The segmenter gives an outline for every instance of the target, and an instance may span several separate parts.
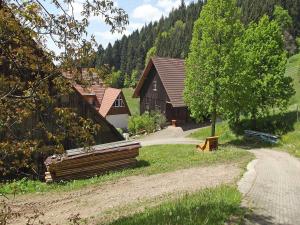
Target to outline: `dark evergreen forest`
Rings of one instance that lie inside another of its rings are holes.
[[[88,66],[99,68],[104,65],[108,65],[115,70],[120,71],[121,76],[118,83],[123,86],[125,80],[133,74],[139,73],[144,69],[146,58],[154,55],[158,56],[180,58],[184,58],[187,56],[192,35],[194,21],[198,18],[205,0],[201,0],[196,3],[192,3],[186,7],[183,0],[180,7],[172,11],[168,17],[162,17],[159,21],[150,23],[144,26],[141,30],[137,30],[128,36],[123,36],[121,40],[117,40],[114,44],[109,43],[106,49],[100,45],[95,56],[91,61]],[[285,32],[287,43],[287,50],[292,53],[296,49],[295,40],[300,34],[300,0],[237,0],[242,12],[242,18],[245,24],[258,20],[262,15],[267,14],[272,17],[274,5],[279,5],[288,10],[293,19],[293,27]]]

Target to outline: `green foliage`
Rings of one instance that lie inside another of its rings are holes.
[[[159,112],[153,111],[155,112],[147,113],[142,114],[144,115],[139,115],[131,116],[128,123],[128,128],[130,133],[133,134],[140,134],[145,132],[150,133],[154,132],[155,130],[163,128],[166,124],[166,119],[164,115]]]
[[[253,155],[250,153],[244,150],[233,148],[223,148],[216,152],[205,154],[201,153],[196,150],[194,145],[159,145],[155,146],[144,147],[140,149],[140,153],[138,159],[138,163],[136,168],[119,171],[88,179],[76,180],[68,182],[64,182],[51,184],[47,184],[43,182],[24,179],[17,181],[5,183],[0,188],[0,193],[9,194],[21,194],[39,192],[56,191],[68,191],[81,188],[90,185],[95,185],[110,181],[114,181],[123,177],[137,175],[144,175],[144,176],[156,174],[194,167],[229,163],[238,163],[243,167],[247,165],[247,163],[253,159]]]
[[[150,59],[153,57],[157,56],[157,50],[156,46],[152,46],[154,47],[150,48],[146,55],[145,64],[145,68],[148,64]]]
[[[300,52],[300,37],[297,37],[296,39],[296,43],[298,48],[298,52]]]
[[[242,31],[243,27],[239,19],[239,11],[234,0],[227,1],[223,0],[209,0],[202,10],[199,18],[195,23],[192,41],[190,47],[190,52],[186,61],[186,70],[187,74],[185,84],[184,97],[193,117],[200,121],[208,115],[212,115],[212,137],[215,133],[214,128],[217,114],[224,113],[224,107],[231,99],[226,97],[225,92],[229,90],[227,81],[232,74],[230,65],[234,64],[233,60],[230,56],[236,37],[238,37]]]
[[[109,76],[107,80],[106,79],[106,83],[109,87],[118,88],[119,88],[123,86],[123,83],[121,73],[120,71],[115,71],[117,70],[112,69],[112,71]]]
[[[151,22],[139,30],[136,30],[131,34],[127,36],[124,35],[121,40],[116,42],[110,46],[108,45],[106,49],[99,47],[96,57],[96,67],[107,64],[121,71],[123,77],[127,74],[132,74],[133,70],[142,71],[144,67],[148,62],[151,57],[156,55],[158,56],[179,57],[184,58],[188,52],[188,48],[191,40],[193,24],[198,17],[203,4],[202,0],[196,3],[193,2],[187,6],[183,3],[177,8],[171,11],[168,17],[162,17],[158,22]],[[167,39],[161,39],[160,48],[162,49],[155,49],[155,42],[157,39],[163,32],[170,34]],[[157,51],[162,51],[163,54],[156,54]],[[184,27],[179,25],[181,22]],[[167,43],[163,46],[162,42]]]
[[[290,99],[295,92],[292,86],[292,78],[285,76],[286,65],[287,61],[287,52],[285,51],[282,31],[279,25],[275,20],[271,21],[267,16],[263,16],[258,23],[251,23],[242,36],[236,41],[234,49],[235,49],[233,58],[237,59],[236,63],[240,67],[235,71],[235,75],[230,77],[229,82],[229,90],[234,90],[228,93],[228,98],[233,100],[228,103],[223,107],[228,107],[228,116],[231,121],[238,121],[241,115],[252,118],[254,120],[259,117],[269,115],[272,110],[279,109],[283,110],[287,107]]]
[[[154,119],[156,126],[156,128],[160,128],[160,129],[165,127],[166,125],[167,120],[166,119],[165,115],[158,111],[152,111],[150,114]]]
[[[235,134],[233,132],[230,128],[227,122],[223,121],[225,122],[217,123],[217,126],[216,124],[217,130],[216,135],[219,136],[219,141],[221,144],[225,144],[234,140],[239,139],[239,137]],[[202,140],[204,140],[210,135],[210,131],[209,127],[204,127],[191,134],[190,133],[190,137]]]
[[[299,35],[300,29],[299,21],[300,9],[300,5],[298,0],[238,0],[240,6],[241,6],[243,18],[243,21],[247,24],[253,21],[257,22],[264,15],[273,16],[274,14],[274,10],[276,5],[280,6],[287,10],[289,14],[292,18],[294,26],[291,31],[291,33],[293,33],[297,35]]]
[[[281,6],[275,6],[274,13],[275,20],[280,26],[283,31],[284,31],[292,27],[293,22],[291,16],[289,14],[288,10],[284,10]]]
[[[149,225],[155,224],[159,225],[172,224],[183,224],[187,225],[202,224],[224,224],[229,221],[231,217],[238,217],[241,223],[244,214],[244,210],[240,208],[242,196],[236,187],[226,186],[220,186],[216,188],[202,190],[193,194],[188,194],[176,200],[170,200],[152,208],[146,208],[145,212],[138,213],[128,217],[121,218],[111,223],[111,225],[138,225],[142,224]]]
[[[155,119],[150,114],[146,113],[142,115],[138,115],[132,116],[130,117],[128,123],[128,129],[131,134],[140,134],[145,132],[150,133],[151,133],[156,130],[155,123]]]
[[[186,39],[187,35],[186,34],[186,29],[185,24],[182,20],[177,20],[174,25],[173,27],[172,27],[167,31],[160,33],[156,39],[154,45],[150,50],[154,49],[156,51],[152,54],[163,57],[179,58],[183,58],[188,55],[186,54],[188,53],[189,43]]]
[[[49,3],[45,8],[45,3],[33,0],[29,2],[0,1],[0,109],[0,180],[25,177],[42,179],[45,171],[44,161],[50,154],[61,153],[68,147],[88,146],[94,143],[94,135],[99,129],[99,125],[95,125],[91,120],[81,117],[79,113],[73,109],[77,107],[68,103],[68,109],[60,99],[72,95],[72,83],[77,80],[68,81],[61,76],[61,70],[72,69],[81,65],[87,65],[96,57],[93,48],[95,43],[92,37],[90,40],[85,39],[88,18],[92,15],[96,16],[100,14],[106,18],[104,22],[111,26],[112,31],[121,31],[128,22],[128,17],[124,10],[114,6],[113,1],[107,0],[95,2],[87,1],[82,10],[83,20],[75,19],[68,9],[73,5],[74,1],[63,2],[57,1]],[[51,37],[53,44],[64,50],[60,56],[55,56],[54,52],[49,52],[44,43]],[[61,67],[54,65],[53,61],[57,62]],[[56,13],[50,13],[53,8]]]
[[[137,70],[133,70],[131,76],[127,74],[125,74],[124,87],[129,88],[135,88],[136,85],[138,80],[137,81],[139,73]]]

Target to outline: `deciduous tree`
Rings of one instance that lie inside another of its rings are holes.
[[[208,115],[211,117],[212,124],[211,135],[215,136],[215,127],[217,116],[223,113],[223,106],[228,100],[223,93],[227,90],[227,80],[231,75],[227,69],[228,58],[234,44],[236,38],[239,36],[243,26],[239,20],[240,16],[239,9],[237,8],[235,0],[208,0],[206,5],[202,9],[199,19],[195,22],[192,41],[190,47],[190,52],[186,60],[186,67],[187,75],[185,83],[184,97],[193,117],[199,120]]]

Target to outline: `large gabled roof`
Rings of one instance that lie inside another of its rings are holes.
[[[104,117],[106,117],[110,109],[113,105],[118,96],[121,94],[121,89],[106,87],[99,85],[92,85],[85,88],[82,86],[77,84],[73,86],[82,96],[95,96],[96,100],[97,100],[100,107],[98,108],[98,112]]]
[[[148,64],[143,73],[138,83],[134,93],[133,97],[140,97],[140,91],[150,71],[154,66],[157,71],[173,107],[182,107],[186,106],[183,99],[184,82],[185,78],[185,73],[184,60],[171,58],[154,57],[150,59]]]

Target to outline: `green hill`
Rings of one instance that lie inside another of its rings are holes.
[[[289,76],[293,78],[294,82],[294,87],[296,91],[296,95],[291,99],[291,109],[295,109],[296,105],[299,105],[300,108],[300,54],[298,54],[293,56],[288,60],[288,61],[286,73]]]

